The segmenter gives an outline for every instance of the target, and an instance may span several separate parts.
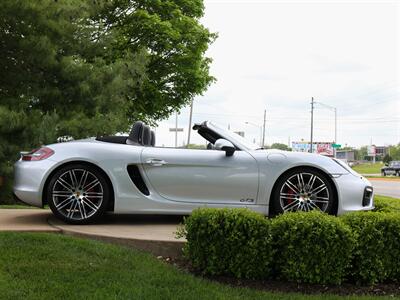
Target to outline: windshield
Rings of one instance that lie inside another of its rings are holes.
[[[247,140],[238,134],[222,128],[222,127],[211,122],[208,122],[209,127],[212,127],[219,133],[235,144],[239,144],[239,145],[244,147],[246,151],[247,150],[255,150],[260,149],[260,147],[253,143]]]
[[[392,161],[389,165],[393,167],[398,166],[400,166],[400,161]]]

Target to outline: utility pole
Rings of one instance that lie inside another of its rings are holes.
[[[314,104],[322,106],[331,110],[334,111],[334,144],[337,144],[337,108],[326,104],[324,103],[314,101]],[[336,148],[335,146],[333,150],[334,152],[334,157],[336,157]]]
[[[175,126],[175,148],[177,148],[178,138],[178,111],[176,111]]]
[[[337,108],[334,108],[335,122],[335,144],[337,144]],[[335,147],[334,149],[334,155],[335,159],[337,155],[337,151]]]
[[[260,143],[260,148],[263,148],[263,126],[258,125],[254,123],[246,121],[245,124],[251,125],[257,127],[260,131],[260,138],[259,145]]]
[[[335,144],[337,144],[337,109],[338,108],[334,107],[335,113]],[[336,147],[335,149],[335,158],[336,156]]]
[[[170,133],[171,132],[175,132],[175,148],[179,147],[178,146],[178,132],[183,132],[183,128],[178,128],[178,111],[176,111],[175,118],[175,127],[169,128]]]
[[[189,147],[191,134],[191,126],[192,122],[193,106],[193,99],[192,99],[190,107],[190,111],[189,122],[188,132],[187,147]]]
[[[264,113],[263,128],[262,139],[262,143],[261,148],[264,148],[265,144],[265,135],[266,119],[266,109],[264,109]]]
[[[312,96],[311,105],[311,129],[310,146],[310,153],[313,153],[313,121],[314,105],[314,99]]]

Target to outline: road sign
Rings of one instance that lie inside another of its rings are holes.
[[[175,131],[179,132],[183,132],[183,128],[169,128],[170,133],[171,132],[175,132]]]
[[[337,144],[333,143],[332,146],[334,148],[341,148],[341,144]]]

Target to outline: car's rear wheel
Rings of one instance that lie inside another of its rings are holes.
[[[47,189],[47,195],[48,203],[55,216],[64,221],[71,224],[85,224],[93,222],[97,220],[103,216],[107,208],[110,195],[110,189],[104,175],[95,168],[88,165],[80,164],[72,164],[64,167],[55,172],[50,180]]]
[[[279,178],[271,200],[272,201],[270,207],[272,215],[288,212],[303,211],[309,211],[316,210],[332,214],[336,213],[336,201],[334,190],[332,184],[325,173],[312,168],[299,168],[288,172]]]
[[[386,176],[386,172],[384,171],[382,171],[381,174],[382,176]]]

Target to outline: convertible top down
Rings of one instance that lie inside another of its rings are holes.
[[[373,208],[373,191],[369,181],[338,160],[314,154],[261,149],[243,138],[208,121],[194,125],[193,129],[208,142],[207,149],[190,149],[157,147],[155,134],[150,127],[139,121],[133,125],[129,136],[100,137],[49,145],[22,155],[20,160],[15,164],[15,174],[14,195],[24,202],[41,208],[47,203],[57,217],[72,224],[82,224],[95,221],[102,217],[107,210],[118,213],[163,214],[190,214],[193,209],[203,206],[214,207],[246,207],[266,215],[275,215],[283,212],[319,210],[332,214],[341,214],[352,211],[369,210]]]

